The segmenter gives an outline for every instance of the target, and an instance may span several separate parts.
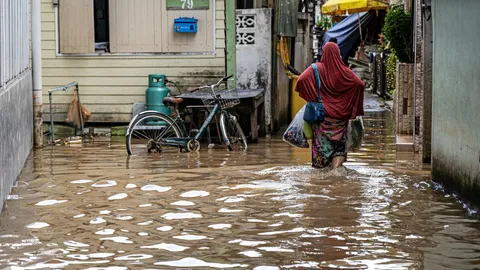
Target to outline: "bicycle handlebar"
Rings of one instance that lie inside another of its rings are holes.
[[[227,80],[233,77],[233,73],[232,75],[229,75],[221,79],[224,81],[228,81]]]
[[[217,83],[209,85],[201,86],[197,88],[188,91],[194,93],[195,92],[199,90],[209,88],[216,87],[222,83],[222,82],[226,81],[234,76],[235,75],[228,75],[219,80]]]

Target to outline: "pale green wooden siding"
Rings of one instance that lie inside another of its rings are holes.
[[[82,103],[92,112],[91,122],[128,122],[131,118],[133,102],[144,102],[148,74],[155,73],[164,73],[183,88],[192,87],[214,81],[225,74],[225,25],[224,0],[215,0],[215,5],[210,7],[215,9],[215,54],[193,55],[162,55],[128,56],[113,55],[105,56],[56,56],[55,47],[55,18],[54,8],[51,0],[42,0],[42,37],[44,120],[49,119],[48,92],[49,88],[75,81],[79,82]],[[55,118],[60,121],[64,121],[66,112],[72,97],[72,91],[67,94],[54,94],[54,104]],[[175,91],[174,87],[170,88]]]

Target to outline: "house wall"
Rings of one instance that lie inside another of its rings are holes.
[[[480,57],[477,48],[480,43],[480,37],[478,33],[480,1],[474,0],[463,0],[461,5],[449,0],[433,0],[433,70],[432,147],[432,172],[434,180],[442,182],[447,187],[480,204],[480,149],[480,119],[478,115],[480,110],[480,78],[477,73],[480,68]]]
[[[433,45],[432,38],[432,22],[431,18],[423,24],[423,34],[424,34],[422,62],[423,62],[423,98],[424,102],[422,117],[421,127],[421,131],[423,134],[421,142],[422,148],[422,153],[423,162],[427,163],[431,163],[431,144],[432,122],[432,72],[433,64],[432,59],[433,55],[432,50]]]
[[[32,77],[29,62],[29,52],[30,48],[29,37],[29,0],[0,0],[0,211],[3,207],[4,202],[22,169],[33,145],[33,100]]]
[[[415,81],[414,90],[415,101],[414,130],[414,151],[419,153],[424,163],[429,163],[431,159],[431,126],[432,116],[431,112],[432,106],[432,20],[428,11],[422,9],[423,0],[415,0],[414,25],[415,26],[414,33],[415,67],[414,74]]]
[[[215,41],[212,53],[172,53],[168,54],[92,55],[74,56],[70,55],[58,55],[56,49],[57,32],[55,24],[56,12],[51,0],[42,0],[42,47],[44,100],[48,101],[48,89],[54,87],[67,84],[73,81],[79,81],[81,101],[92,114],[89,122],[129,122],[132,116],[132,107],[135,102],[145,102],[145,92],[148,82],[148,75],[154,73],[166,74],[170,80],[176,82],[181,89],[202,85],[212,82],[225,75],[225,0],[211,0],[210,9],[214,15],[215,31],[213,31]],[[54,106],[55,120],[63,123],[72,97],[72,92],[66,94],[60,93],[54,95]],[[44,121],[49,119],[49,107],[44,105]],[[175,87],[170,87],[172,91],[176,92]]]
[[[30,70],[26,70],[17,76],[16,78],[0,88],[0,139],[0,169],[0,212],[3,207],[3,203],[9,194],[11,189],[22,169],[27,158],[31,151],[33,143],[33,101],[32,78]]]

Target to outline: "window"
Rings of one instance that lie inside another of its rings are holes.
[[[250,9],[254,8],[254,0],[237,0],[237,9]]]
[[[266,0],[236,0],[237,2],[236,8],[239,9],[247,9],[260,8],[264,8],[268,7],[268,1]]]
[[[183,0],[60,0],[59,7],[59,43],[60,53],[67,54],[112,53],[157,53],[214,52],[214,27],[215,17],[214,0],[189,0],[190,5],[182,5]],[[198,33],[175,33],[173,29],[174,19],[179,17],[195,17],[198,21]],[[167,9],[167,4],[174,7]]]
[[[108,0],[94,0],[94,15],[95,37],[95,47],[96,51],[108,51],[109,39],[109,20],[108,13],[109,15],[108,9],[109,11],[108,4]]]

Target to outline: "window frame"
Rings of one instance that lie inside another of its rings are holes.
[[[113,58],[117,56],[127,56],[131,57],[140,56],[202,56],[200,55],[217,56],[217,37],[216,33],[217,27],[216,12],[216,0],[212,1],[211,9],[213,13],[212,21],[213,41],[213,50],[204,52],[155,52],[147,53],[143,52],[135,53],[116,53],[106,52],[84,53],[60,53],[60,42],[59,19],[59,6],[54,4],[55,34],[55,53],[56,57],[108,57]]]

